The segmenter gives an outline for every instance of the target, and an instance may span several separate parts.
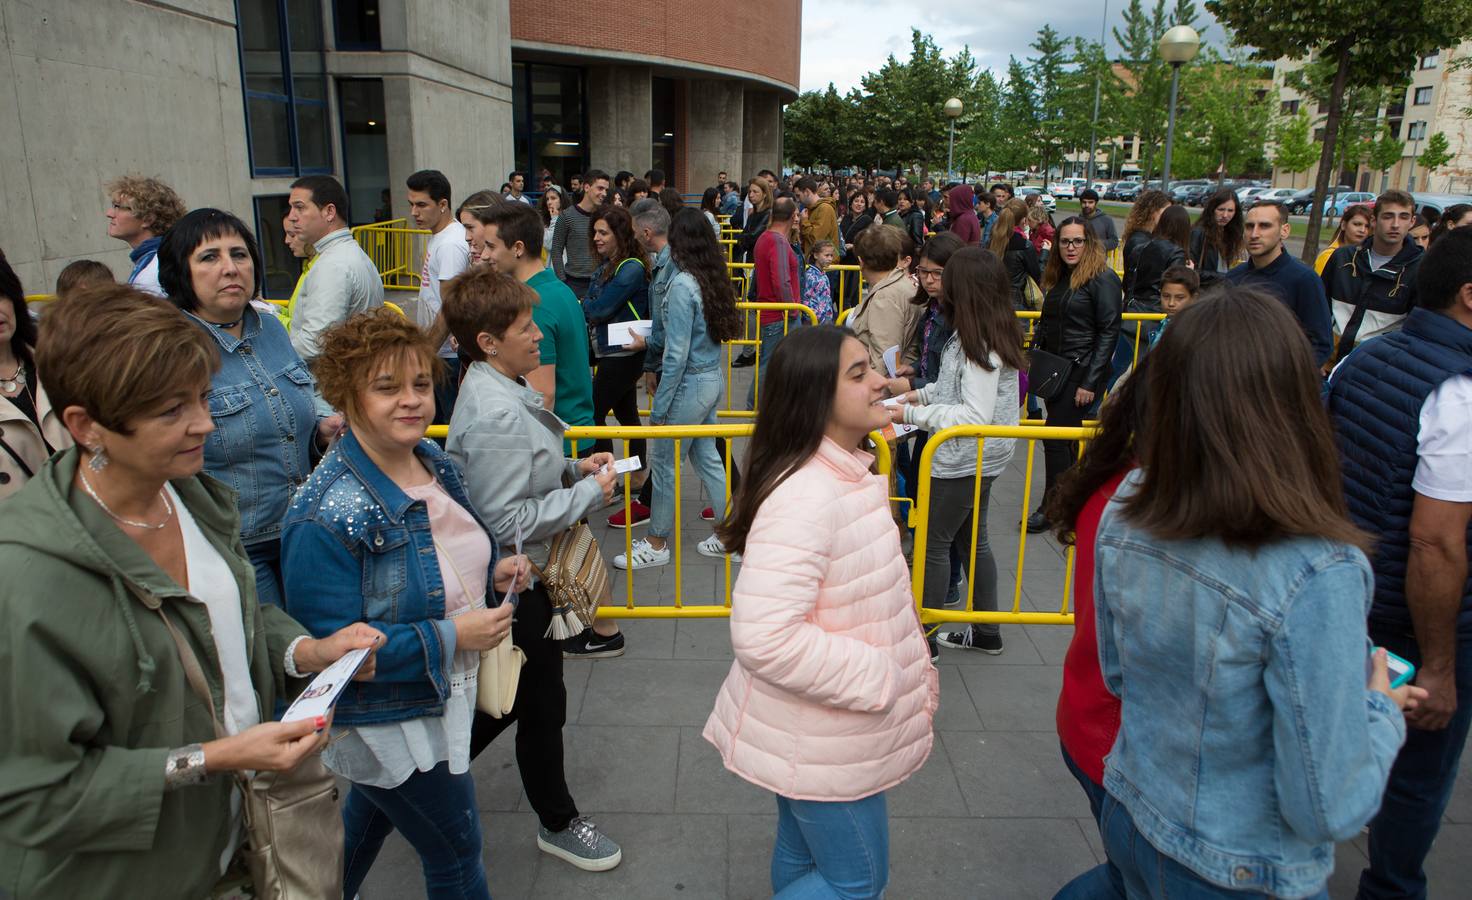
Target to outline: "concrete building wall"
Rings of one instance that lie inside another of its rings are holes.
[[[29,293],[49,293],[59,270],[76,258],[90,257],[108,264],[121,279],[130,272],[126,245],[106,236],[104,182],[122,173],[154,174],[170,182],[190,206],[218,206],[250,219],[251,194],[233,1],[229,0],[153,0],[149,4],[107,0],[44,3],[0,0],[0,70],[6,74],[0,93],[0,244]]]
[[[742,161],[739,170],[745,178],[753,177],[757,172],[764,168],[780,173],[782,160],[782,99],[776,92],[748,89],[744,95],[742,115]]]
[[[592,166],[613,174],[620,170],[642,173],[650,168],[652,143],[651,68],[647,66],[606,65],[589,67],[586,77],[588,127]]]
[[[744,122],[744,90],[741,83],[731,80],[702,79],[690,81],[687,97],[686,181],[676,186],[690,193],[714,184],[719,171],[742,172],[745,131]]]

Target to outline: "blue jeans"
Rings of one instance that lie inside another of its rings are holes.
[[[245,546],[246,551],[255,571],[258,601],[262,604],[284,608],[280,560],[281,552],[280,539],[274,539]]]
[[[1426,898],[1427,881],[1423,865],[1435,838],[1455,784],[1461,755],[1472,723],[1472,635],[1458,635],[1455,678],[1458,706],[1446,730],[1428,731],[1407,727],[1407,738],[1394,763],[1379,813],[1370,825],[1368,854],[1370,866],[1361,873],[1357,896],[1361,898]],[[1371,622],[1370,635],[1374,642],[1420,667],[1421,656],[1413,635],[1405,631],[1380,628]],[[1455,893],[1455,889],[1443,884],[1442,892]]]
[[[687,374],[676,390],[667,416],[661,424],[676,425],[714,424],[723,382],[722,374],[717,368],[706,372]],[[653,487],[649,534],[660,539],[668,538],[673,531],[675,503],[674,490],[674,440],[650,440],[650,462]],[[725,472],[715,439],[703,438],[683,441],[684,453],[695,467],[719,519],[725,507]]]
[[[445,762],[430,770],[416,772],[397,788],[389,789],[353,784],[343,807],[345,834],[344,898],[354,898],[388,834],[397,828],[420,855],[428,900],[489,900],[490,895],[482,859],[482,835],[473,780],[470,774],[451,775]]]
[[[1107,898],[1122,900],[1126,897],[1123,878],[1117,866],[1111,860],[1102,865],[1098,866],[1074,878],[1055,895],[1054,900],[1103,900]],[[1102,807],[1107,795],[1105,789],[1091,780],[1074,761],[1065,747],[1060,747],[1065,764],[1083,789],[1102,837],[1103,831],[1101,816]]]
[[[888,880],[889,839],[885,793],[881,792],[860,800],[837,802],[803,801],[777,796],[779,819],[771,869],[774,900],[869,900],[882,896]]]
[[[1239,891],[1219,886],[1203,879],[1190,869],[1159,851],[1139,832],[1127,810],[1112,796],[1106,793],[1101,808],[1102,834],[1109,860],[1118,867],[1127,895],[1134,900],[1141,898],[1183,900],[1238,900],[1248,897],[1267,897],[1262,893]],[[1305,900],[1328,900],[1329,896],[1325,887]]]
[[[758,384],[764,384],[768,365],[773,354],[789,330],[801,324],[804,318],[799,318],[802,314],[798,313],[790,317],[785,329],[783,322],[779,321],[761,326],[759,332],[759,354],[756,375],[748,391],[747,409],[752,410],[756,409],[757,391]]]

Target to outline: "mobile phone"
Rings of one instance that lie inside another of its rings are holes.
[[[1415,675],[1416,669],[1414,665],[1391,651],[1386,650],[1388,672],[1391,690],[1398,688],[1409,682]],[[1373,668],[1373,659],[1367,661],[1367,679]]]

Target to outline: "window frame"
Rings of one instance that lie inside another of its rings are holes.
[[[312,174],[334,174],[329,77],[326,73],[325,48],[316,51],[322,59],[322,100],[301,98],[295,84],[296,77],[291,65],[292,52],[287,0],[234,0],[236,18],[237,50],[241,79],[248,160],[252,177],[296,177]],[[274,3],[277,11],[279,50],[285,94],[250,89],[248,81],[242,23],[241,4],[250,2]],[[287,133],[291,162],[289,166],[257,166],[255,159],[250,108],[252,99],[285,106]],[[299,107],[319,108],[326,119],[323,130],[326,139],[326,166],[303,166],[297,112]],[[326,35],[326,22],[320,22],[321,4],[311,5],[319,18],[319,33]]]
[[[1412,94],[1412,106],[1427,106],[1431,105],[1434,94],[1434,86],[1429,85],[1414,87]],[[1423,92],[1425,99],[1422,101]]]

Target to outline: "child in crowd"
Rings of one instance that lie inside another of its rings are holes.
[[[114,283],[116,279],[111,269],[99,261],[88,259],[79,259],[70,263],[58,274],[55,291],[58,299],[73,291],[100,284]]]
[[[820,240],[814,244],[809,254],[802,281],[802,303],[815,313],[819,324],[831,324],[835,317],[831,285],[825,271],[836,261],[837,251],[834,242],[830,240]]]
[[[1147,349],[1153,348],[1173,317],[1195,300],[1200,291],[1200,277],[1190,266],[1173,266],[1166,270],[1162,276],[1160,290],[1161,311],[1167,316],[1160,323],[1159,327],[1150,338]]]

